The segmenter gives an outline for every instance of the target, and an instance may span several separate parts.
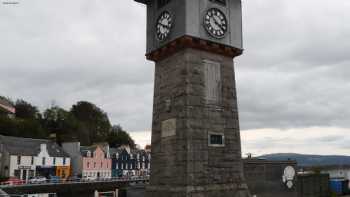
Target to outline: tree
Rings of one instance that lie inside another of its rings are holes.
[[[50,134],[54,134],[56,135],[56,139],[59,144],[65,141],[69,141],[78,139],[79,134],[78,133],[80,124],[74,116],[74,115],[64,109],[57,106],[54,106],[50,108],[45,110],[43,114],[43,126]]]
[[[0,116],[0,133],[1,135],[12,136],[18,136],[18,132],[17,121],[13,120],[6,116]]]
[[[111,130],[111,131],[108,136],[107,140],[111,148],[117,148],[121,146],[122,145],[128,145],[132,148],[135,148],[135,144],[134,141],[126,131],[124,131],[120,125],[114,125]]]
[[[16,131],[12,134],[10,135],[15,136],[33,138],[47,138],[48,132],[42,127],[41,122],[42,121],[41,114],[37,107],[21,99],[20,99],[15,102],[16,113],[16,119],[12,120],[15,122],[16,127]]]
[[[105,140],[110,132],[111,126],[110,122],[106,113],[95,105],[89,102],[83,101],[81,101],[76,104],[72,106],[71,112],[74,116],[80,123],[81,125],[82,123],[81,128],[85,128],[88,135],[87,144],[88,142],[87,146],[95,142],[100,142]]]
[[[6,117],[0,117],[0,134],[8,136],[26,137],[31,138],[46,138],[48,133],[47,133],[45,129],[43,129],[39,121],[30,119],[13,119]]]
[[[41,118],[41,115],[39,111],[36,106],[34,106],[27,102],[21,99],[19,100],[17,100],[15,104],[16,112],[16,117],[19,118],[24,119],[28,119],[37,120]]]

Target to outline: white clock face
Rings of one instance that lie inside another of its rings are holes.
[[[156,26],[156,35],[158,40],[163,41],[169,36],[173,24],[173,20],[172,17],[170,13],[166,11],[163,11],[158,18]]]
[[[204,26],[207,32],[212,36],[219,39],[224,37],[228,29],[228,25],[226,17],[224,13],[218,9],[216,8],[210,8],[205,15],[204,20]]]

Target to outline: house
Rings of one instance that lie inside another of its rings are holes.
[[[33,177],[38,176],[44,176],[48,178],[51,176],[58,176],[62,178],[67,178],[70,174],[70,159],[68,154],[60,147],[54,142],[47,140],[41,139],[37,139],[14,137],[0,135],[0,175],[4,177],[16,177],[23,180],[27,180]]]
[[[16,111],[14,106],[4,99],[0,98],[0,115],[5,115],[11,118],[13,118],[15,115]]]
[[[91,146],[80,146],[80,142],[68,142],[62,144],[62,148],[69,154],[72,159],[72,174],[76,176],[88,177],[99,178],[110,178],[112,174],[111,169],[112,164],[109,153],[109,146],[106,144],[102,145],[98,144]]]
[[[149,175],[150,171],[150,152],[146,152],[145,150],[132,150],[127,146],[123,146],[116,149],[110,149],[110,153],[112,160],[112,176],[114,177],[131,176],[142,176]]]

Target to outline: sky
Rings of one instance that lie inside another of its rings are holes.
[[[350,82],[349,78],[350,74],[350,0],[256,0],[252,1],[244,0],[243,4],[244,54],[235,59],[235,63],[243,152],[258,155],[269,153],[288,152],[315,154],[341,154],[350,155]],[[154,63],[145,60],[146,20],[146,12],[145,7],[132,1],[91,0],[0,0],[0,94],[15,99],[22,98],[36,105],[42,110],[55,104],[68,109],[79,100],[91,101],[107,112],[113,124],[119,124],[125,129],[131,132],[137,143],[144,145],[150,142],[154,73]]]

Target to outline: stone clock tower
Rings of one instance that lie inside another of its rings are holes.
[[[152,130],[152,146],[151,179],[146,193],[147,197],[243,197],[250,196],[248,189],[244,181],[241,158],[241,146],[236,91],[233,58],[242,54],[242,19],[241,0],[135,0],[147,5],[147,47],[146,58],[155,62],[155,79]]]

